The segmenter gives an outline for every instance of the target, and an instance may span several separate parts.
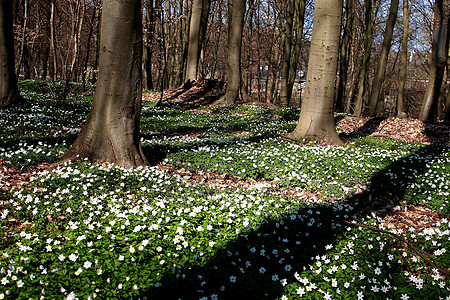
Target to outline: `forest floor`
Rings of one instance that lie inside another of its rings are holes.
[[[149,168],[126,171],[107,164],[93,165],[86,162],[66,165],[55,164],[58,158],[73,142],[89,109],[84,101],[60,105],[41,93],[30,93],[28,103],[22,107],[1,111],[0,176],[0,223],[4,245],[0,247],[0,266],[9,273],[0,272],[0,296],[26,297],[41,292],[40,282],[47,284],[46,293],[52,297],[75,295],[109,297],[150,296],[168,299],[237,299],[236,297],[277,299],[318,298],[330,299],[376,297],[411,299],[428,296],[450,300],[450,221],[449,185],[450,179],[450,124],[432,124],[412,119],[386,118],[360,118],[336,115],[337,130],[345,144],[341,147],[289,140],[283,138],[295,125],[299,110],[254,102],[228,107],[213,104],[220,96],[221,86],[209,83],[165,91],[161,107],[153,106],[162,98],[160,93],[145,93],[141,123],[142,141],[145,153],[158,156]],[[112,288],[97,288],[90,283],[95,281]],[[72,252],[73,263],[61,263]],[[110,255],[111,247],[119,255],[119,261]],[[33,245],[29,243],[28,231],[34,235]],[[140,252],[149,243],[149,252]],[[90,270],[94,259],[98,268]],[[77,277],[82,271],[86,278]]]

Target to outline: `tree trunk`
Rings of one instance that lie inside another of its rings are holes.
[[[8,0],[0,0],[0,107],[12,104],[20,101],[21,99],[17,85],[14,66],[14,48],[13,25],[13,20],[12,1]]]
[[[211,0],[203,0],[202,12],[200,28],[200,47],[197,78],[198,77],[202,78],[206,77],[203,66],[205,58],[206,52],[206,48],[208,39],[207,32],[208,27],[210,10],[211,6]]]
[[[24,0],[24,17],[22,26],[21,41],[18,60],[16,74],[16,78],[18,79],[19,78],[24,59],[24,54],[27,49],[26,48],[26,34],[28,23],[28,19],[29,13],[28,4],[29,4],[28,0]]]
[[[447,95],[446,99],[443,113],[444,115],[444,121],[450,122],[450,85],[447,90]],[[450,70],[450,28],[448,28],[447,33],[447,44],[448,49],[447,62],[447,78],[450,78]],[[450,27],[450,24],[447,26]]]
[[[345,101],[345,113],[351,114],[352,110],[352,106],[354,98],[354,96],[357,86],[357,82],[359,74],[354,70],[358,69],[356,67],[356,58],[355,60],[356,52],[357,50],[359,45],[356,44],[356,42],[353,42],[351,48],[351,68],[350,75],[351,73],[350,88],[348,94]]]
[[[427,88],[424,97],[421,108],[419,119],[425,121],[436,121],[437,119],[438,104],[441,87],[444,75],[445,67],[447,59],[448,51],[447,32],[448,28],[447,24],[449,20],[449,7],[443,2],[448,3],[444,0],[436,0],[435,4],[434,23],[433,38],[430,71]]]
[[[187,13],[186,20],[185,25],[186,23],[184,34],[184,41],[183,54],[181,62],[181,67],[180,69],[184,71],[183,82],[186,81],[186,72],[185,72],[187,65],[187,61],[189,42],[189,37],[190,27],[192,12],[192,5],[189,5],[190,0],[185,0],[185,9]]]
[[[397,107],[397,115],[403,117],[407,117],[406,109],[405,105],[404,92],[406,81],[407,70],[408,56],[408,44],[409,26],[410,16],[409,9],[408,0],[403,0],[403,22],[402,45],[402,50],[401,59],[400,74],[398,94]]]
[[[333,110],[334,102],[335,82],[337,69],[342,8],[342,0],[316,0],[315,5],[313,27],[306,85],[302,105],[299,122],[295,129],[289,136],[296,139],[301,138],[308,140],[338,144],[342,143],[336,132],[335,127]]]
[[[247,95],[251,94],[251,73],[250,69],[251,65],[251,54],[254,49],[253,49],[252,45],[253,27],[254,10],[255,4],[255,0],[249,0],[248,23],[247,46],[245,64],[242,76],[243,76],[243,82],[242,91]]]
[[[44,21],[43,29],[44,33],[43,32],[44,39],[43,44],[44,42],[43,49],[43,57],[41,66],[42,70],[42,74],[40,79],[44,81],[46,80],[48,72],[48,66],[50,55],[50,38],[49,40],[50,34],[50,0],[47,0],[42,3],[41,9],[40,11],[44,13],[42,13]]]
[[[243,27],[243,23],[246,7],[246,0],[228,0],[229,11],[231,12],[231,17],[229,21],[228,38],[228,50],[227,69],[228,81],[226,95],[220,99],[220,102],[227,104],[234,104],[239,94],[239,90],[241,85],[241,70],[240,66],[241,52],[241,46]]]
[[[98,71],[98,67],[100,51],[99,49],[100,45],[100,36],[101,14],[101,3],[99,0],[99,7],[96,12],[95,34],[94,35],[93,39],[94,49],[94,55],[93,53],[94,58],[93,67],[92,65],[93,72],[91,72],[90,82],[94,85],[97,81]]]
[[[213,58],[213,63],[211,73],[211,77],[214,78],[216,77],[216,73],[218,60],[218,53],[222,28],[222,23],[223,25],[222,18],[222,1],[219,1],[218,8],[217,27],[216,38],[214,47]]]
[[[374,18],[374,13],[372,0],[365,0],[365,22],[366,28],[364,46],[364,52],[361,64],[359,75],[359,85],[358,92],[356,98],[354,110],[354,115],[361,117],[363,108],[363,98],[365,93],[367,89],[368,81],[368,72],[370,60],[373,34],[374,28],[373,20]]]
[[[379,60],[376,74],[374,80],[371,94],[369,99],[368,112],[368,116],[375,116],[380,96],[383,89],[382,86],[384,81],[389,53],[390,51],[393,34],[395,24],[398,11],[399,0],[391,0],[391,4],[388,19],[386,24],[385,35],[383,41],[382,48]]]
[[[73,53],[70,68],[70,75],[66,78],[75,82],[77,79],[76,65],[78,60],[79,53],[79,49],[81,37],[81,32],[83,24],[85,12],[85,4],[83,0],[82,2],[78,2],[75,15],[75,24],[73,33]]]
[[[186,76],[185,74],[186,81],[193,81],[197,79],[198,63],[199,60],[201,43],[200,38],[201,22],[203,6],[203,0],[193,0],[191,16],[189,30],[189,41],[187,54],[186,71]]]
[[[353,31],[354,7],[354,0],[346,0],[346,21],[345,25],[344,32],[341,44],[340,55],[339,80],[337,89],[336,106],[336,111],[341,112],[345,111],[345,97],[347,84],[349,60],[352,41]]]
[[[63,157],[64,161],[85,157],[93,161],[113,163],[126,168],[134,167],[148,164],[140,145],[139,131],[142,91],[141,87],[142,47],[142,33],[141,0],[135,0],[121,1],[117,0],[103,1],[100,49],[99,74],[97,86],[92,107],[88,119],[79,136],[68,152]]]
[[[284,107],[288,107],[290,102],[289,84],[289,77],[292,45],[293,37],[294,6],[294,0],[288,0],[287,5],[286,15],[285,22],[285,28],[282,40],[283,54],[281,74],[280,106]]]
[[[304,21],[306,5],[306,0],[295,1],[297,4],[295,8],[295,15],[294,24],[295,34],[293,44],[294,42],[294,47],[293,52],[291,56],[290,67],[290,71],[288,85],[288,96],[290,100],[291,98],[294,85],[296,77],[296,73],[301,53],[301,46],[303,34]]]
[[[143,65],[144,71],[144,87],[148,90],[153,90],[154,88],[152,74],[152,53],[151,46],[152,42],[151,38],[154,33],[154,27],[155,23],[154,16],[154,5],[153,0],[146,0],[146,9],[144,30],[143,47],[143,59],[144,67]]]
[[[50,0],[50,7],[51,5],[50,12],[50,45],[52,57],[52,78],[55,82],[57,79],[57,56],[56,52],[55,35],[55,0]]]

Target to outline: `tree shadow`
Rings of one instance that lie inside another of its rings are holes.
[[[374,133],[379,127],[382,121],[386,120],[386,118],[382,117],[378,117],[376,118],[372,118],[365,122],[363,126],[360,127],[352,132],[348,133],[342,133],[341,132],[340,137],[344,139],[351,139],[365,137],[370,135]],[[338,122],[337,120],[336,123]]]
[[[224,94],[223,90],[225,82],[214,79],[202,79],[204,80],[193,81],[189,81],[176,90],[175,94],[163,100],[159,105],[163,107],[171,107],[176,106],[185,109],[189,109],[204,106],[211,104],[220,98]],[[185,98],[180,101],[172,102],[181,97]]]
[[[224,139],[213,139],[209,138],[191,142],[192,143],[184,143],[180,145],[169,145],[171,144],[163,145],[159,144],[153,145],[143,145],[142,147],[145,155],[150,165],[157,165],[165,159],[169,153],[173,153],[182,152],[186,150],[192,151],[205,146],[210,146],[215,147],[221,149],[234,144],[244,143],[249,142],[256,143],[267,139],[273,137],[277,136],[276,132],[271,135],[254,135],[239,137],[234,137],[228,140]],[[141,137],[149,139],[159,135],[141,135]],[[165,133],[164,136],[168,136]]]
[[[361,193],[351,195],[337,205],[311,204],[298,207],[292,207],[290,212],[279,216],[266,216],[261,224],[239,234],[236,238],[224,245],[213,254],[205,250],[203,257],[186,257],[186,263],[166,271],[160,282],[161,286],[149,288],[140,298],[155,299],[197,299],[217,295],[218,299],[273,299],[281,297],[283,290],[282,279],[287,278],[289,283],[294,281],[294,272],[302,273],[307,270],[314,257],[327,255],[327,245],[333,245],[342,237],[347,225],[344,221],[349,215],[358,213],[362,218],[377,209],[398,203],[406,199],[408,186],[415,181],[417,177],[425,173],[430,162],[440,157],[449,147],[425,146],[406,155],[375,174],[371,179],[367,190]],[[217,238],[215,232],[222,228],[215,228],[209,238],[205,238],[203,245]],[[392,286],[403,284],[398,277],[390,278]],[[175,246],[168,243],[167,247],[176,253]],[[211,218],[205,211],[205,218]],[[223,229],[230,227],[224,224]]]
[[[389,214],[392,208],[405,200],[409,200],[407,196],[408,189],[416,180],[418,176],[424,174],[429,168],[429,164],[435,160],[441,157],[444,152],[449,150],[448,146],[440,145],[429,145],[421,147],[415,151],[390,164],[387,168],[381,170],[374,175],[371,180],[367,190],[361,193],[350,195],[347,199],[354,201],[360,202],[365,210],[369,211],[384,210]],[[450,216],[450,211],[448,209],[439,213]]]

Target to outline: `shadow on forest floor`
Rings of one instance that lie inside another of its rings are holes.
[[[307,205],[294,210],[293,214],[286,215],[281,218],[267,218],[261,226],[239,235],[237,239],[230,242],[212,256],[205,253],[205,257],[197,257],[195,263],[187,263],[164,274],[160,287],[151,287],[145,295],[149,299],[197,299],[215,294],[220,299],[274,299],[282,295],[283,287],[279,280],[286,278],[292,283],[295,271],[302,273],[312,261],[312,257],[325,255],[327,251],[325,245],[333,245],[342,237],[346,227],[344,215],[358,213],[361,218],[375,210],[396,205],[406,199],[408,185],[414,182],[417,177],[425,173],[430,162],[440,157],[447,147],[425,146],[393,163],[373,176],[366,191],[358,194],[351,195],[340,204],[341,207],[354,207],[352,211],[338,211],[334,205]],[[292,266],[292,271],[286,272],[286,265]],[[396,277],[390,281],[396,287]],[[450,216],[450,211],[440,212]],[[275,275],[279,276],[278,280],[272,280]],[[264,275],[261,268],[265,269]]]
[[[159,105],[164,106],[168,106],[170,107],[176,104],[177,106],[188,109],[195,107],[205,106],[206,105],[211,104],[220,98],[224,93],[223,89],[225,82],[217,80],[211,80],[203,79],[205,80],[193,81],[189,81],[177,89],[174,94],[169,97],[165,98]]]

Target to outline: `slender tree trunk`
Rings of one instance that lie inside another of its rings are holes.
[[[425,121],[436,121],[437,117],[438,105],[441,87],[444,75],[445,67],[447,60],[448,51],[447,32],[448,28],[447,24],[449,20],[449,9],[446,0],[436,0],[435,4],[434,23],[433,38],[430,71],[427,88],[424,97],[421,108],[419,119]]]
[[[450,121],[450,84],[447,90],[447,95],[443,113],[444,113],[444,120],[448,122]],[[450,72],[450,28],[447,31],[447,40],[448,46],[447,44],[448,49],[447,62],[447,78],[450,78],[449,74]],[[450,23],[449,26],[450,27]]]
[[[92,65],[93,72],[91,72],[91,76],[88,80],[94,85],[97,81],[98,68],[99,54],[99,45],[100,27],[101,19],[100,21],[101,10],[101,6],[99,2],[99,5],[96,11],[96,16],[95,21],[96,19],[95,26],[95,30],[93,38],[94,51],[93,55],[94,59],[93,66]]]
[[[191,16],[189,30],[189,41],[187,54],[186,73],[186,81],[193,81],[197,79],[198,63],[199,60],[201,43],[200,38],[200,29],[202,14],[203,4],[203,0],[193,0]]]
[[[250,93],[251,95],[251,73],[250,69],[251,65],[251,54],[253,50],[254,50],[252,45],[253,27],[253,20],[254,14],[255,0],[249,0],[248,23],[247,45],[246,54],[245,64],[243,72],[243,81],[242,92],[248,95]]]
[[[193,4],[189,5],[190,1],[186,0],[185,3],[185,9],[187,12],[186,20],[186,24],[184,34],[184,43],[182,61],[181,70],[184,70],[183,82],[187,81],[186,80],[186,73],[188,52],[189,42],[189,38],[190,26],[192,14],[192,5]]]
[[[23,65],[24,59],[24,54],[27,50],[26,47],[26,33],[28,25],[29,10],[28,8],[29,4],[29,0],[24,0],[24,17],[22,26],[21,41],[17,66],[16,74],[16,78],[19,78],[20,76],[21,69]]]
[[[209,17],[211,5],[211,0],[203,0],[202,12],[200,28],[200,47],[198,73],[200,73],[200,77],[204,78],[206,75],[203,66],[207,49],[206,48],[208,40],[207,29],[208,29]]]
[[[87,70],[89,61],[92,38],[95,26],[94,26],[98,8],[97,5],[99,4],[94,2],[94,5],[92,14],[91,19],[88,36],[86,50],[86,54],[83,68],[82,77],[82,84],[83,90],[85,90],[86,80]]]
[[[397,15],[398,11],[399,0],[391,0],[391,4],[388,19],[386,25],[385,34],[376,74],[374,80],[371,94],[369,99],[368,112],[368,116],[375,116],[380,96],[383,89],[383,84],[385,76],[387,63],[392,41],[393,33]],[[382,101],[384,102],[384,98]]]
[[[44,19],[43,23],[43,34],[44,38],[43,43],[44,43],[43,47],[43,56],[41,68],[42,68],[42,74],[40,79],[44,81],[46,80],[48,72],[48,66],[50,55],[50,0],[45,0],[41,7],[40,8],[40,12],[44,11],[43,12],[42,14]]]
[[[239,90],[241,85],[241,70],[240,66],[241,54],[241,46],[243,27],[243,23],[246,7],[246,0],[228,0],[229,9],[231,16],[228,26],[229,26],[228,33],[229,31],[228,42],[228,52],[227,67],[228,81],[226,95],[219,100],[225,104],[234,104],[239,94]]]
[[[408,0],[403,0],[403,23],[402,44],[401,63],[400,70],[400,74],[398,94],[397,107],[397,115],[403,117],[407,116],[405,104],[404,93],[405,88],[407,71],[408,55],[408,44],[409,26],[410,16],[409,9]]]
[[[342,143],[336,132],[335,127],[333,109],[334,103],[335,83],[337,70],[342,8],[342,0],[316,0],[315,5],[313,27],[306,85],[302,105],[299,122],[295,129],[289,136],[296,139],[301,138],[308,140],[338,144]]]
[[[145,81],[144,82],[144,87],[149,90],[153,90],[154,88],[152,74],[152,53],[151,46],[152,42],[151,38],[154,33],[154,27],[155,23],[154,16],[155,15],[154,8],[154,4],[153,0],[146,0],[146,10],[144,32],[144,46],[143,50],[144,74]]]
[[[20,101],[21,99],[17,85],[17,83],[14,66],[14,47],[13,26],[13,22],[12,15],[13,17],[12,2],[9,0],[0,0],[0,107],[12,104]]]
[[[284,34],[282,40],[283,53],[282,58],[281,80],[280,101],[280,105],[283,107],[288,107],[290,102],[289,84],[289,77],[292,45],[293,37],[294,8],[294,0],[288,0],[286,13]]]
[[[78,1],[75,11],[74,18],[73,36],[72,41],[73,49],[72,58],[69,71],[67,78],[73,81],[77,80],[76,64],[77,64],[79,53],[79,45],[81,37],[81,32],[83,24],[85,12],[85,5],[84,1]]]
[[[170,61],[169,80],[169,88],[173,87],[176,78],[175,73],[175,69],[177,65],[177,50],[178,44],[177,46],[178,36],[178,27],[179,29],[178,22],[174,24],[173,24],[172,41],[170,57]]]
[[[365,21],[366,29],[364,45],[364,52],[361,64],[361,68],[359,74],[359,85],[358,92],[356,98],[354,110],[354,114],[359,117],[362,116],[363,104],[363,98],[365,93],[367,89],[368,81],[368,72],[370,60],[372,43],[374,27],[373,21],[374,17],[374,13],[372,0],[365,0]]]
[[[57,61],[57,57],[55,39],[55,0],[50,0],[50,7],[51,5],[50,12],[50,45],[52,57],[52,67],[53,78],[52,78],[55,82],[57,79],[57,65],[58,67]]]
[[[121,1],[117,0],[103,1],[100,49],[100,65],[98,82],[92,107],[88,119],[79,136],[71,148],[63,157],[63,161],[86,157],[93,161],[110,162],[126,168],[130,168],[147,164],[147,162],[140,145],[139,131],[142,91],[141,84],[142,74],[141,70],[142,64],[142,33],[141,0],[135,0]]]
[[[355,42],[353,42],[351,48],[352,48],[351,53],[351,68],[350,75],[351,73],[351,78],[350,83],[351,81],[350,87],[347,98],[346,97],[345,104],[345,113],[351,114],[352,110],[352,106],[354,98],[354,94],[357,87],[358,73],[354,70],[358,69],[354,66],[356,66],[355,59],[356,51],[357,47]]]
[[[341,112],[345,111],[345,97],[347,84],[348,72],[349,59],[352,41],[353,31],[354,7],[354,0],[346,0],[346,21],[344,29],[344,32],[341,44],[340,55],[339,80],[337,90],[336,107],[336,111]]]
[[[216,74],[218,59],[218,53],[222,28],[222,5],[222,1],[219,1],[218,12],[217,27],[216,38],[214,47],[213,58],[213,63],[211,73],[212,78],[216,78]]]
[[[291,56],[290,66],[290,70],[288,86],[288,97],[291,103],[292,92],[296,78],[296,74],[301,53],[301,48],[303,33],[304,21],[306,5],[306,0],[296,1],[295,13],[294,26],[295,31],[293,52]]]

